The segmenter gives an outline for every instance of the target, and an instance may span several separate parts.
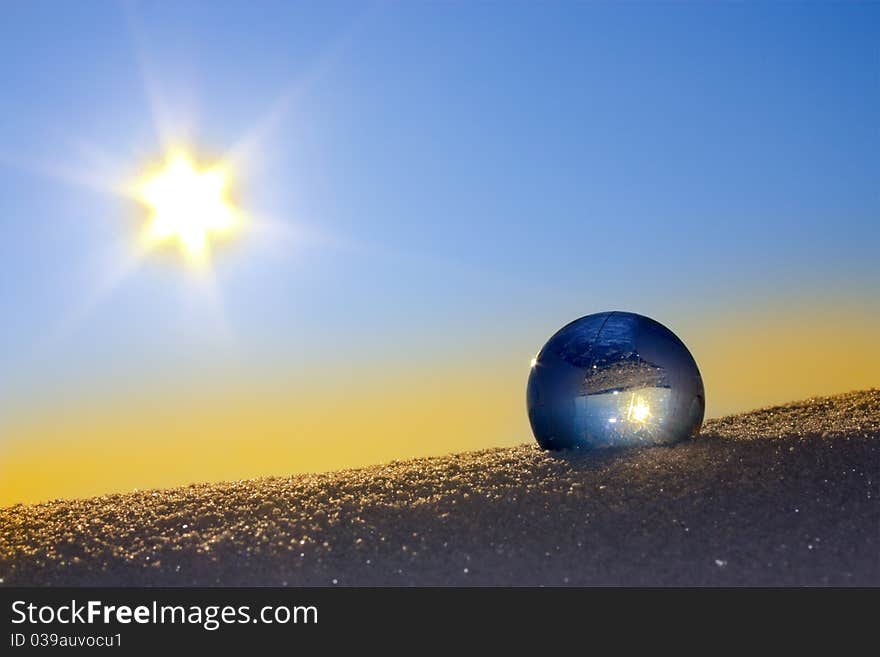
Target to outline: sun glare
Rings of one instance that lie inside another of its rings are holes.
[[[633,396],[630,402],[627,414],[627,420],[639,424],[644,424],[650,419],[651,415],[650,407],[646,400],[639,396]]]
[[[138,198],[152,210],[151,222],[148,226],[146,236],[151,245],[175,240],[191,261],[203,261],[208,253],[209,237],[219,237],[230,233],[239,223],[239,215],[228,199],[230,174],[226,167],[219,165],[202,170],[198,169],[192,158],[182,151],[171,153],[162,168],[145,177],[138,186]]]

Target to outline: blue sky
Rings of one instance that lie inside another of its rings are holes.
[[[137,391],[148,373],[159,380],[194,375],[219,363],[272,367],[307,378],[329,363],[442,360],[454,352],[526,361],[555,328],[578,315],[616,308],[643,312],[693,334],[693,318],[760,306],[784,311],[793,298],[823,309],[844,297],[877,312],[880,155],[880,7],[876,4],[715,4],[150,2],[6,2],[0,33],[0,354],[0,392],[7,407],[120,384]],[[118,270],[140,219],[133,202],[87,185],[136,177],[144,163],[162,155],[158,127],[206,156],[220,156],[251,135],[254,148],[235,191],[244,211],[272,218],[276,231],[251,231],[213,254],[214,298],[173,257],[151,256],[123,276]]]

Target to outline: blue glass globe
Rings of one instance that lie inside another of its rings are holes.
[[[698,434],[703,420],[705,404],[703,383],[696,362],[682,341],[666,327],[648,317],[626,312],[604,312],[583,317],[566,325],[550,338],[533,361],[527,388],[527,405],[530,424],[538,442],[544,449],[559,449],[668,444]]]

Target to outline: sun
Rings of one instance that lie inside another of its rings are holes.
[[[637,424],[645,424],[651,419],[651,411],[650,406],[646,400],[639,396],[634,395],[631,399],[627,413],[627,420]]]
[[[178,150],[170,153],[160,169],[144,177],[137,187],[137,198],[153,211],[146,233],[149,244],[176,242],[191,262],[202,262],[208,257],[209,239],[228,235],[240,222],[240,214],[228,199],[230,176],[228,168],[222,165],[215,165],[200,171],[191,156],[184,151]]]

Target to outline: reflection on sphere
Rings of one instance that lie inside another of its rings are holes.
[[[527,387],[527,408],[533,432],[539,444],[546,449],[586,448],[648,444],[667,444],[697,434],[701,426],[705,407],[703,383],[695,361],[686,347],[670,330],[650,318],[628,312],[604,312],[583,317],[565,326],[552,336],[533,360]]]

